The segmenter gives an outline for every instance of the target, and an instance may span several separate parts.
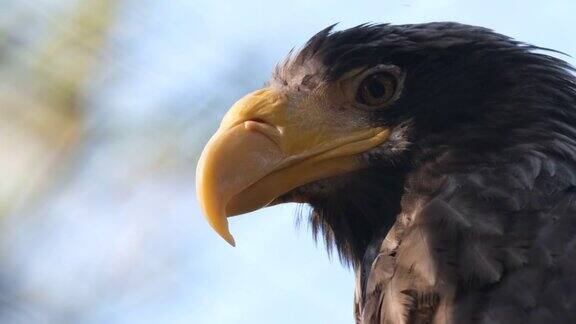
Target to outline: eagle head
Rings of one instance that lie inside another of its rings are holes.
[[[452,23],[428,23],[412,25],[362,25],[342,31],[334,31],[332,26],[321,31],[310,39],[302,49],[290,55],[278,65],[264,88],[251,93],[235,103],[222,120],[220,127],[205,147],[197,168],[197,193],[203,210],[211,226],[231,245],[234,241],[228,229],[227,217],[242,214],[267,206],[285,202],[309,203],[312,207],[311,220],[315,232],[322,233],[329,246],[334,245],[342,258],[356,265],[361,261],[370,242],[388,231],[400,212],[407,214],[416,207],[414,197],[433,194],[445,186],[445,169],[462,171],[493,163],[512,150],[547,150],[553,154],[572,154],[573,149],[559,144],[559,138],[575,140],[574,130],[565,123],[576,124],[574,111],[576,86],[567,63],[541,52],[541,48],[522,43],[484,28]]]

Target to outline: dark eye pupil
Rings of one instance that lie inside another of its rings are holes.
[[[382,83],[382,82],[376,80],[372,80],[374,81],[370,82],[367,89],[370,95],[374,98],[379,98],[383,97],[386,93],[386,88]]]
[[[361,83],[357,90],[356,99],[359,103],[373,107],[381,107],[393,98],[396,91],[396,81],[394,75],[383,73],[376,73],[365,78]]]

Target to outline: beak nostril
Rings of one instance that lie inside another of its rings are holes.
[[[250,119],[244,122],[244,126],[246,130],[258,132],[264,135],[278,145],[280,145],[281,132],[274,126],[260,118],[253,118],[255,119]]]
[[[264,119],[260,118],[253,118],[251,119],[248,120],[254,122],[258,123],[267,124],[268,124]]]
[[[261,131],[266,128],[269,128],[271,125],[263,119],[259,118],[253,118],[245,121],[244,120],[244,125],[247,130],[254,130],[258,131],[259,130]]]

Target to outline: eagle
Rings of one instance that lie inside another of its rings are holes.
[[[312,231],[337,251],[341,259],[355,270],[356,282],[354,309],[356,323],[576,323],[576,79],[572,66],[551,54],[556,51],[528,44],[484,28],[449,21],[419,24],[365,24],[337,32],[332,25],[313,36],[301,49],[291,52],[275,69],[264,87],[238,100],[223,118],[218,130],[205,146],[197,166],[196,183],[200,205],[212,229],[234,246],[226,218],[276,204],[293,202],[309,204]]]

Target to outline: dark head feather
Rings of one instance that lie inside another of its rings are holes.
[[[276,85],[313,88],[320,83],[336,80],[351,69],[386,64],[398,66],[406,75],[401,96],[391,107],[369,113],[373,125],[388,126],[396,132],[396,142],[388,143],[366,154],[371,166],[342,180],[344,184],[326,194],[318,188],[322,182],[298,190],[310,194],[309,200],[314,209],[311,219],[315,232],[322,232],[328,247],[334,244],[343,259],[358,264],[371,240],[386,232],[402,208],[402,199],[410,199],[405,195],[417,195],[418,187],[427,186],[435,180],[429,178],[410,183],[405,179],[414,177],[425,162],[443,157],[453,165],[464,165],[497,162],[488,158],[512,150],[528,150],[542,154],[576,161],[576,84],[572,67],[564,61],[544,53],[542,48],[519,42],[485,28],[453,23],[429,23],[412,25],[366,24],[342,31],[333,31],[333,25],[313,36],[300,51],[278,66],[270,82]]]

